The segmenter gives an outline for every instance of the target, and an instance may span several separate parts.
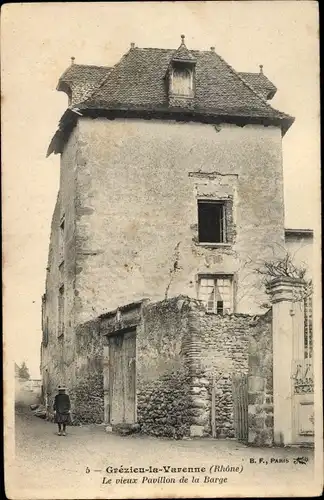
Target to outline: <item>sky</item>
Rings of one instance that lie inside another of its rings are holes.
[[[319,82],[317,2],[308,1],[246,2],[168,2],[7,4],[2,7],[1,25],[2,99],[2,179],[3,235],[4,344],[6,358],[20,363],[25,359],[32,377],[39,377],[41,330],[41,297],[44,291],[51,218],[57,194],[59,179],[59,155],[46,158],[46,150],[60,118],[67,106],[67,95],[55,90],[59,77],[69,65],[72,55],[78,64],[115,65],[133,41],[139,47],[177,48],[181,42],[180,35],[185,34],[188,49],[207,50],[211,47],[238,71],[258,72],[261,63],[265,74],[279,89],[271,103],[274,107],[295,117],[295,122],[283,139],[286,227],[317,229],[319,222],[320,179],[319,168]]]

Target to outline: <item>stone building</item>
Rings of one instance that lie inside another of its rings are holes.
[[[247,345],[256,314],[263,325],[261,305],[264,301],[265,291],[254,268],[256,260],[282,255],[285,245],[282,151],[282,139],[294,120],[269,104],[277,88],[264,74],[262,65],[258,73],[238,73],[217,54],[214,47],[207,51],[188,50],[183,36],[178,50],[131,47],[113,68],[75,64],[74,60],[60,78],[57,89],[68,95],[68,105],[47,152],[61,155],[60,186],[52,221],[45,293],[43,299],[42,377],[45,391],[51,398],[59,381],[69,386],[76,418],[116,423],[140,421],[142,428],[149,432],[151,426],[141,416],[144,393],[140,391],[143,384],[171,372],[178,376],[177,369],[190,381],[198,374],[186,371],[193,359],[189,352],[208,353],[212,337],[202,330],[219,331],[214,363],[220,361],[222,349],[235,372],[247,374]],[[228,428],[220,426],[218,433],[233,436],[233,396],[223,393],[228,404],[223,413]],[[187,331],[198,331],[196,315],[202,326],[200,342],[188,345]],[[137,321],[123,324],[125,312],[134,310]],[[180,300],[192,320],[182,317],[178,309]],[[206,418],[199,432],[212,432]],[[185,422],[186,429],[197,423],[190,419]],[[180,426],[169,422],[172,434]],[[195,386],[190,383],[186,386],[190,393]]]

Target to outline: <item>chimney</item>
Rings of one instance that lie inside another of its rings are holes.
[[[73,55],[71,58],[71,63],[73,66],[75,59],[75,58]]]
[[[131,49],[134,49],[135,47],[135,43],[133,42],[132,41],[130,45]]]
[[[215,48],[213,45],[211,48],[210,46],[210,51],[213,52],[215,52]]]
[[[263,65],[261,65],[263,64],[259,65],[260,70],[260,74],[263,74]]]

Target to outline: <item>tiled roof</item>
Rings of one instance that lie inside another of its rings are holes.
[[[132,48],[120,61],[111,71],[98,88],[93,91],[86,101],[79,103],[79,108],[99,108],[104,109],[133,108],[161,109],[169,107],[168,94],[168,88],[166,78],[167,69],[175,51],[167,49]],[[190,54],[196,60],[195,75],[195,95],[192,108],[195,111],[232,116],[239,116],[267,118],[290,118],[289,116],[271,107],[263,96],[254,89],[251,84],[223,60],[217,53],[210,51],[197,51],[191,50]]]
[[[99,84],[105,76],[106,77],[111,70],[111,68],[103,66],[89,65],[71,64],[63,74],[59,80],[57,87],[57,90],[61,90],[61,85],[65,83],[71,85],[77,83],[82,83]]]
[[[190,52],[187,48],[184,42],[184,35],[181,35],[182,41],[182,42],[178,49],[173,53],[172,57],[172,61],[189,62],[187,61],[194,62],[195,62],[195,58]]]
[[[261,72],[257,73],[245,72],[240,72],[239,74],[251,87],[265,98],[270,99],[276,94],[277,89],[273,83]]]
[[[89,94],[95,89],[110,72],[111,68],[102,66],[86,65],[81,65],[72,63],[68,69],[64,72],[59,81],[56,90],[66,92],[69,97],[69,104],[72,105],[86,99]]]
[[[218,120],[241,124],[252,123],[273,124],[280,127],[283,135],[294,121],[292,117],[273,108],[266,100],[275,94],[276,88],[262,72],[258,73],[238,73],[215,52],[213,47],[210,51],[187,50],[183,40],[178,50],[153,48],[136,48],[133,43],[131,48],[113,68],[73,64],[64,72],[59,81],[57,89],[66,92],[70,97],[69,107],[61,119],[58,130],[53,138],[48,150],[48,154],[61,152],[64,143],[79,115],[99,116],[116,115],[145,117],[154,115],[159,118],[194,119],[200,121],[210,120],[214,122]],[[193,63],[195,68],[194,95],[190,97],[190,109],[184,106],[182,101],[176,101],[176,105],[169,100],[168,89],[168,70],[173,61]]]

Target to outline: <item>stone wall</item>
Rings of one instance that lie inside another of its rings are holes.
[[[281,133],[279,128],[248,125],[242,128],[235,125],[223,124],[216,129],[212,124],[186,123],[171,121],[128,119],[81,118],[77,123],[78,138],[76,164],[76,240],[77,248],[76,277],[76,294],[81,323],[124,304],[149,296],[151,300],[163,300],[167,289],[169,297],[185,294],[197,299],[197,274],[230,273],[236,277],[237,288],[235,308],[238,313],[257,313],[259,304],[265,301],[255,274],[251,272],[251,263],[257,259],[265,259],[284,246],[283,197],[281,145]],[[222,199],[228,203],[228,244],[207,246],[198,242],[197,199]]]
[[[44,394],[51,405],[58,384],[64,384],[69,388],[74,385],[76,355],[74,338],[75,332],[75,263],[76,259],[75,228],[75,161],[77,154],[77,128],[72,134],[61,158],[60,188],[52,218],[48,260],[46,274],[46,288],[42,303],[42,318],[43,340],[41,350],[41,366]],[[59,290],[62,285],[64,286],[64,335],[59,335],[58,300]],[[64,217],[64,231],[59,228]]]
[[[100,320],[99,319],[77,326],[75,334],[75,348],[76,358],[75,377],[74,384],[70,391],[71,404],[74,409],[73,414],[73,420],[74,424],[83,423],[102,423],[104,420],[104,405],[103,382],[103,339],[100,330]]]
[[[76,283],[78,271],[77,262],[82,261],[83,249],[80,239],[76,233],[76,220],[80,219],[82,211],[79,206],[76,190],[77,169],[79,156],[78,147],[78,129],[75,128],[63,153],[61,159],[60,189],[52,219],[48,261],[46,276],[46,291],[42,303],[42,317],[43,339],[41,350],[41,367],[44,401],[51,412],[58,385],[65,384],[71,399],[72,415],[75,423],[84,422],[103,422],[103,396],[102,339],[99,333],[99,320],[84,322],[80,321],[79,313],[82,305],[78,299],[79,292],[76,288]],[[58,300],[59,289],[64,284],[64,334],[59,336]],[[59,228],[64,217],[64,232]]]
[[[248,443],[253,446],[272,446],[273,440],[273,352],[271,324],[272,320],[272,316],[271,311],[258,321],[258,327],[250,339],[249,350],[249,366],[248,389],[248,420],[249,424]]]
[[[225,123],[215,128],[212,124],[186,123],[158,120],[81,118],[64,148],[61,159],[60,189],[52,222],[43,317],[48,333],[48,342],[42,345],[42,375],[45,391],[51,399],[58,384],[63,383],[69,388],[76,386],[78,362],[84,365],[84,354],[77,351],[75,338],[79,326],[120,305],[147,297],[158,301],[183,294],[197,299],[199,274],[231,274],[235,283],[234,311],[238,313],[257,312],[264,299],[256,277],[251,271],[249,261],[273,255],[273,247],[280,248],[284,243],[281,133],[279,128],[250,125],[242,127]],[[211,246],[198,243],[197,199],[213,199],[225,201],[229,241],[225,244]],[[58,288],[64,283],[65,305],[65,336],[58,337]],[[65,215],[64,264],[60,269],[59,241],[60,224]]]
[[[191,418],[190,412],[191,402],[191,393],[190,389],[191,381],[186,353],[188,341],[188,320],[189,300],[183,296],[152,304],[146,304],[143,308],[141,324],[137,327],[137,416],[142,432],[159,436],[178,438],[189,435]]]
[[[104,419],[103,369],[103,339],[100,333],[100,320],[98,319],[77,326],[74,338],[74,347],[75,361],[73,365],[73,371],[71,365],[65,368],[65,383],[71,402],[71,411],[72,421],[75,426],[81,423],[102,423]],[[57,369],[61,362],[56,350],[52,363],[47,370],[45,368],[43,383],[49,414],[49,418],[53,418],[53,406],[54,398],[57,393],[57,386],[62,383],[61,372]]]
[[[253,317],[245,315],[217,315],[205,313],[204,308],[197,303],[195,307],[190,313],[191,344],[188,355],[191,364],[193,403],[193,424],[200,427],[200,434],[205,435],[210,435],[212,431],[211,424],[211,411],[212,389],[214,384],[215,396],[215,417],[216,437],[235,437],[233,414],[233,401],[232,378],[233,374],[248,374],[248,353],[249,339],[254,327]],[[197,427],[194,432],[199,432]]]
[[[221,315],[207,314],[200,301],[184,296],[179,296],[153,303],[146,300],[127,305],[76,327],[74,339],[75,362],[71,377],[67,376],[67,387],[71,398],[73,423],[100,423],[104,421],[104,411],[109,417],[109,407],[105,409],[105,405],[109,404],[109,363],[104,363],[104,336],[136,328],[136,374],[137,422],[141,431],[148,434],[178,438],[186,436],[209,436],[212,431],[212,389],[215,395],[215,416],[216,438],[235,437],[233,413],[233,394],[232,375],[248,374],[256,380],[261,377],[266,381],[262,386],[262,398],[249,394],[249,412],[262,415],[267,412],[264,425],[270,426],[270,415],[266,407],[259,407],[264,403],[271,403],[272,359],[271,343],[269,339],[270,323],[266,317],[254,317],[246,315]],[[53,385],[52,378],[49,392],[51,399],[50,406],[58,384]],[[261,418],[252,416],[253,422]],[[248,362],[250,354],[250,372]],[[105,377],[108,384],[106,388]]]
[[[200,302],[185,296],[180,296],[153,303],[146,300],[124,306],[101,317],[101,334],[108,335],[125,332],[131,328],[136,330],[136,372],[137,422],[141,431],[148,434],[178,438],[185,436],[210,436],[212,432],[212,390],[215,395],[215,416],[216,438],[236,437],[233,414],[234,407],[232,379],[234,375],[248,374],[249,345],[252,339],[261,337],[265,343],[270,334],[270,324],[266,317],[242,315],[221,315],[207,314]],[[109,381],[109,360],[105,369],[107,373],[105,379]],[[271,372],[268,376],[268,389],[270,394]],[[267,369],[272,360],[267,357]],[[109,382],[107,388],[109,394]]]

